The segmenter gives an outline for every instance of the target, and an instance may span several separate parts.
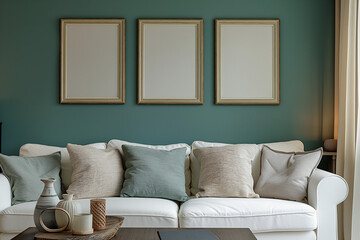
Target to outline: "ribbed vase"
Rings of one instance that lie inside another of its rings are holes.
[[[64,199],[57,204],[57,207],[61,208],[65,210],[69,213],[71,221],[66,230],[71,231],[73,222],[74,216],[75,215],[81,214],[81,207],[80,203],[75,200],[73,200],[73,194],[64,194],[62,195]],[[66,225],[68,220],[66,216],[63,212],[59,211],[55,211],[55,215],[57,224],[60,228],[61,227]]]
[[[55,207],[59,201],[59,199],[55,190],[54,187],[55,178],[49,178],[47,179],[41,179],[41,181],[45,184],[44,187],[43,191],[37,202],[34,212],[34,221],[36,226],[38,230],[42,232],[46,232],[41,226],[39,220],[40,213],[47,208]],[[49,228],[57,228],[56,220],[54,211],[47,211],[43,214],[42,219],[45,225]]]

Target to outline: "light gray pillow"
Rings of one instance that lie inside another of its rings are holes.
[[[262,150],[261,165],[261,174],[255,188],[255,192],[258,193],[261,197],[282,199],[300,201],[305,201],[307,193],[308,180],[314,170],[318,165],[321,159],[323,150],[319,148],[313,151],[296,153],[292,152],[286,152],[276,151],[265,145]]]
[[[67,149],[69,153],[73,170],[71,178],[71,182],[66,192],[70,194],[74,194],[74,198],[86,198],[109,197],[115,197],[119,196],[123,181],[124,173],[120,152],[116,149],[107,150],[105,149],[98,149],[93,147],[68,144]]]
[[[200,162],[199,191],[196,195],[196,197],[236,197],[255,198],[260,197],[253,191],[253,186],[252,167],[251,162],[254,158],[258,150],[257,144],[239,144],[237,145],[231,145],[220,147],[211,147],[195,149],[193,152],[195,156]]]

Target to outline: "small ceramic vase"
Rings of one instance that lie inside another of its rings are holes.
[[[72,229],[73,222],[74,218],[74,214],[75,215],[81,214],[81,207],[80,203],[75,200],[73,200],[73,194],[64,194],[62,195],[64,199],[65,200],[60,201],[57,205],[58,208],[61,208],[67,211],[70,215],[70,223],[66,229],[67,231],[71,231]],[[61,227],[67,224],[68,220],[65,214],[60,211],[55,211],[55,215],[57,224],[60,228]]]
[[[56,206],[59,201],[59,199],[55,190],[54,187],[55,178],[49,178],[47,179],[41,179],[41,181],[45,184],[44,187],[43,191],[37,202],[34,213],[34,221],[37,228],[40,232],[46,232],[46,231],[41,225],[39,219],[39,217],[42,211],[48,208],[52,208]],[[57,228],[57,226],[55,216],[55,211],[47,211],[43,213],[42,218],[44,224],[49,228]]]

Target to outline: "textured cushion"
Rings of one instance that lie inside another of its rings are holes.
[[[255,191],[262,197],[267,197],[285,199],[299,201],[303,201],[306,196],[308,183],[308,180],[313,171],[318,165],[322,156],[322,148],[309,152],[299,152],[301,153],[275,151],[268,147],[264,146],[261,159],[261,174],[256,186]]]
[[[7,155],[0,154],[0,166],[10,183],[13,197],[12,198],[12,204],[37,200],[41,194],[44,186],[40,179],[43,178],[55,178],[54,188],[58,195],[61,196],[60,164],[61,156],[61,152],[57,152],[50,155],[31,157],[5,156]]]
[[[20,156],[26,156],[28,157],[33,156],[37,156],[46,155],[59,151],[61,152],[61,178],[62,184],[64,188],[64,192],[67,189],[70,184],[71,180],[72,168],[70,161],[70,158],[68,152],[66,148],[37,144],[26,144],[22,146],[21,147],[19,153]],[[106,144],[104,143],[93,143],[85,146],[89,146],[101,149],[106,149]]]
[[[259,198],[193,198],[182,204],[179,213],[179,217],[180,227],[185,228],[249,228],[254,232],[298,231],[310,231],[317,228],[317,219],[316,210],[308,204],[299,202],[275,199]]]
[[[199,191],[196,195],[196,197],[259,197],[253,190],[253,179],[251,173],[251,162],[258,150],[258,146],[254,144],[241,144],[237,145],[232,145],[220,147],[214,147],[195,149],[194,154],[200,163]]]
[[[190,183],[191,179],[190,164],[190,155],[191,149],[189,145],[184,143],[173,144],[167,145],[148,145],[136,143],[113,139],[113,140],[109,141],[108,146],[108,148],[115,148],[119,150],[121,154],[122,155],[123,155],[122,148],[123,145],[129,145],[145,147],[152,149],[165,150],[169,150],[186,147],[186,155],[184,171],[185,173],[185,185],[187,194],[190,195]]]
[[[125,172],[125,178],[123,188],[121,191],[121,196],[132,197],[142,197],[163,198],[181,201],[186,201],[188,198],[185,188],[185,183],[184,166],[186,154],[186,148],[182,148],[174,149],[169,151],[129,145],[123,145],[124,159],[126,171]]]
[[[300,152],[304,151],[304,146],[302,142],[297,140],[293,140],[295,141],[279,142],[270,143],[262,144],[258,144],[259,149],[255,157],[252,162],[252,175],[254,180],[254,184],[256,183],[260,175],[260,164],[261,150],[263,145],[267,145],[273,149],[281,151],[296,152]],[[191,163],[191,194],[194,195],[199,191],[198,186],[200,170],[200,165],[198,161],[192,151],[190,155]],[[194,141],[192,145],[192,150],[205,147],[214,147],[230,145],[231,144],[220,143],[208,142],[198,141]]]
[[[178,215],[179,206],[174,202],[169,200],[152,198],[122,198],[119,197],[115,198],[106,198],[106,215],[113,216],[121,216],[126,217],[121,227],[149,227],[178,228]],[[33,215],[36,202],[29,202],[27,203],[22,203],[8,208],[0,212],[0,232],[9,233],[18,233],[29,227],[34,227]],[[79,199],[78,201],[82,208],[82,213],[90,213],[90,199]]]
[[[73,171],[71,179],[71,183],[67,191],[70,194],[74,194],[74,198],[87,198],[106,197],[119,196],[123,180],[124,172],[121,157],[119,151],[115,149],[106,150],[94,148],[93,147],[68,144],[67,147],[72,165]]]

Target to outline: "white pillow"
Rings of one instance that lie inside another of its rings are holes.
[[[304,146],[302,142],[298,140],[292,140],[294,141],[279,142],[259,144],[258,145],[259,150],[255,157],[252,161],[252,175],[254,180],[254,184],[256,184],[258,179],[260,175],[260,165],[261,151],[264,144],[275,150],[287,152],[304,152]],[[199,191],[198,186],[200,171],[200,163],[191,151],[190,158],[191,180],[191,186],[190,190],[192,195],[196,195]],[[232,145],[232,144],[221,143],[211,142],[197,141],[192,142],[192,150],[205,147],[217,147],[221,146]]]
[[[185,182],[186,192],[190,197],[190,183],[191,179],[190,164],[190,158],[191,148],[188,144],[182,143],[166,145],[149,145],[137,143],[128,142],[126,141],[113,139],[108,142],[108,148],[115,148],[119,150],[121,154],[122,158],[123,157],[123,153],[122,146],[126,144],[127,145],[137,146],[146,147],[152,149],[163,150],[167,150],[167,151],[180,148],[186,148],[186,156],[184,169],[185,177]]]
[[[30,157],[35,156],[49,155],[50,154],[59,151],[61,152],[61,174],[62,184],[64,188],[66,191],[71,182],[72,168],[71,162],[70,161],[70,157],[66,147],[49,146],[47,145],[35,144],[27,143],[29,144],[25,144],[20,148],[19,153],[20,156]],[[92,147],[100,149],[106,149],[106,143],[95,143],[86,145]]]

